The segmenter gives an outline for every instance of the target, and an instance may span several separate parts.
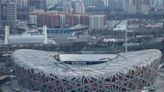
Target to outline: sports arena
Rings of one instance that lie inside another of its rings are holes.
[[[21,85],[32,90],[36,90],[42,92],[118,92],[131,91],[152,85],[156,78],[157,73],[161,58],[161,53],[159,50],[153,49],[140,51],[123,53],[113,54],[66,54],[55,52],[42,51],[38,50],[34,50],[22,49],[23,50],[18,50],[14,52],[12,56],[14,63],[16,76],[19,83]]]

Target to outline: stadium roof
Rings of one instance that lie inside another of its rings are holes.
[[[44,40],[45,36],[41,34],[31,34],[27,33],[29,34],[14,35],[9,35],[8,37],[9,43],[14,44],[28,43],[44,43]]]
[[[14,62],[20,66],[25,68],[26,69],[35,69],[35,72],[44,72],[47,74],[54,74],[61,77],[76,76],[94,76],[94,77],[98,76],[100,77],[105,75],[108,76],[112,75],[116,73],[128,73],[130,69],[131,70],[135,70],[137,65],[139,67],[150,65],[148,64],[150,64],[156,60],[154,59],[159,59],[161,56],[161,52],[158,50],[153,49],[149,50],[145,50],[141,51],[124,53],[116,54],[62,54],[55,52],[49,52],[45,51],[33,50],[21,49],[23,50],[17,50],[17,51],[13,53],[13,56]],[[90,65],[86,65],[70,64],[65,63],[64,61],[76,61],[77,59],[77,62],[83,62],[87,61],[91,62],[93,59],[93,62],[95,62],[99,60],[108,61],[102,63]],[[58,58],[55,57],[58,56]],[[107,59],[102,59],[105,58]]]

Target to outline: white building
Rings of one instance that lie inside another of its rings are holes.
[[[106,7],[109,7],[109,3],[110,5],[111,0],[102,0],[103,1],[103,5]]]
[[[106,21],[106,16],[104,15],[90,15],[89,18],[89,27],[92,29],[105,29]]]
[[[95,0],[83,0],[86,7],[87,6],[92,6],[94,1]]]

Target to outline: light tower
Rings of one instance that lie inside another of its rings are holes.
[[[5,26],[5,42],[4,40],[5,44],[8,44],[8,40],[9,32],[9,26]]]
[[[44,44],[48,44],[47,31],[47,26],[45,24],[43,27],[44,40]]]
[[[128,32],[127,25],[127,19],[125,22],[125,30],[124,28],[125,32],[125,53],[129,52],[128,51],[128,45],[127,47],[128,43],[128,37],[127,30]]]

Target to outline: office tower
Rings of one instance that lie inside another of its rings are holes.
[[[64,8],[64,13],[69,14],[73,13],[72,12],[72,7],[68,5],[65,5]]]
[[[137,13],[137,9],[135,5],[134,0],[128,0],[127,9],[127,14],[136,14]]]
[[[86,7],[88,6],[92,6],[94,1],[95,0],[83,0]]]
[[[58,4],[60,0],[47,0],[47,5],[48,9],[50,7],[52,7]]]
[[[94,6],[101,7],[103,5],[103,1],[101,0],[83,0],[86,7],[89,6]]]
[[[151,7],[164,6],[164,0],[150,0],[150,4],[149,2],[150,6]]]
[[[129,1],[128,6],[128,13],[135,14],[142,14],[146,15],[149,14],[150,8],[150,0],[129,0],[128,3]]]
[[[7,18],[7,2],[4,3],[3,1],[1,4],[1,18],[2,20],[6,20]]]
[[[17,10],[16,1],[9,1],[7,4],[6,10],[7,8],[6,12],[7,10],[7,20],[9,24],[13,24],[14,22],[17,18]]]
[[[64,14],[48,13],[31,13],[29,17],[29,23],[36,24],[37,24],[41,26],[47,25],[47,27],[52,28],[63,28],[67,26],[74,26],[78,24],[89,25],[89,14]]]
[[[112,10],[115,11],[119,11],[123,12],[124,11],[123,0],[115,0],[113,1],[112,1],[110,5]]]
[[[94,0],[93,2],[93,6],[100,7],[104,6],[103,5],[103,1],[101,0]]]
[[[103,4],[103,6],[108,7],[109,7],[111,0],[102,0]]]
[[[17,0],[17,8],[19,9],[23,9],[28,7],[27,2],[29,0]]]
[[[76,13],[79,13],[84,14],[85,12],[85,7],[83,2],[79,0],[77,1],[76,2]]]
[[[46,10],[47,6],[46,7],[47,3],[47,0],[28,0],[27,3],[27,5],[31,8],[37,9],[41,9]]]
[[[63,3],[63,9],[64,13],[69,14],[71,14],[73,10],[72,7],[72,0],[65,0]]]
[[[42,26],[46,25],[47,27],[52,28],[61,27],[61,28],[65,26],[66,22],[66,15],[64,14],[48,13],[31,13],[29,17],[30,17],[29,20],[30,23],[36,23],[41,26]]]
[[[0,21],[2,18],[2,0],[0,0]]]

